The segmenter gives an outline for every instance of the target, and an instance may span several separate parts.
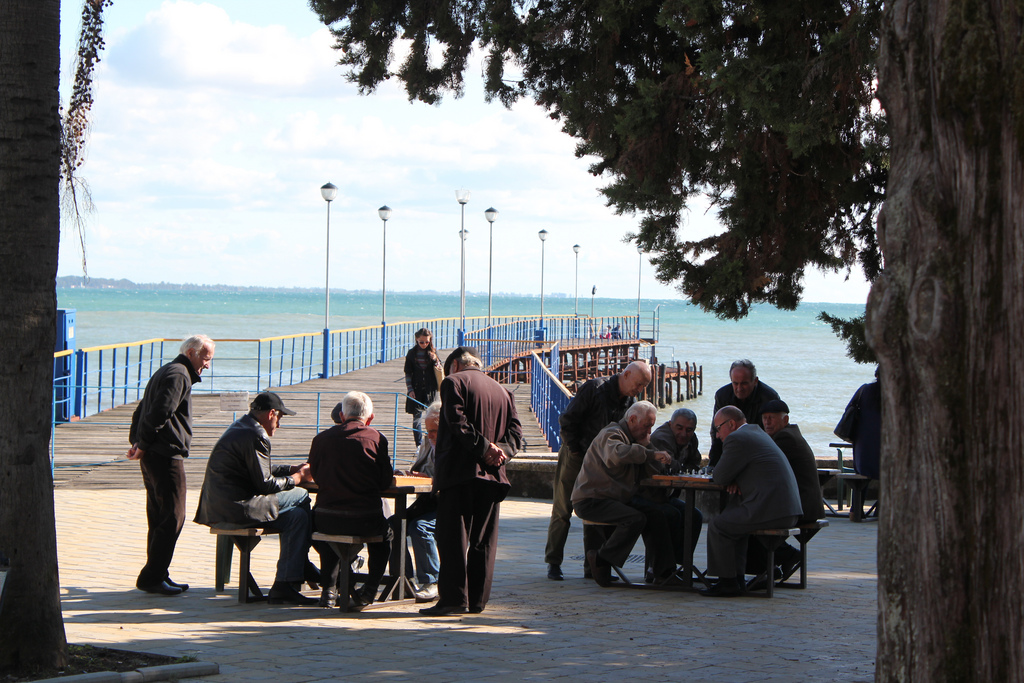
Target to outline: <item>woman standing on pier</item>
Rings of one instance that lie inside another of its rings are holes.
[[[421,328],[415,333],[416,345],[410,349],[406,356],[404,370],[408,397],[406,401],[405,411],[413,416],[413,425],[415,441],[418,447],[421,442],[420,422],[423,409],[436,399],[439,386],[444,376],[441,362],[432,343],[432,332],[426,328]]]

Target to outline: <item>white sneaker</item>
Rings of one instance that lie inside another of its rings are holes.
[[[416,603],[423,603],[435,601],[438,597],[438,591],[436,583],[428,583],[430,584],[425,584],[418,589],[414,591],[414,595]]]

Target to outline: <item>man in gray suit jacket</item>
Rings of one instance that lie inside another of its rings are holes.
[[[742,591],[748,537],[751,532],[759,529],[792,527],[803,512],[795,476],[783,452],[759,426],[747,424],[743,412],[733,406],[726,406],[717,412],[713,421],[713,430],[723,442],[722,456],[714,470],[713,482],[724,486],[731,495],[725,510],[708,524],[708,574],[719,577],[719,581],[710,588],[700,591],[705,595],[723,597],[739,595]]]

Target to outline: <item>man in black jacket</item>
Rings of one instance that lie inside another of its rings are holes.
[[[419,610],[425,616],[444,616],[483,612],[489,600],[497,548],[500,503],[511,489],[504,464],[522,448],[522,429],[511,393],[482,371],[482,362],[473,348],[458,347],[449,357],[450,373],[440,385],[441,409],[435,455],[434,489],[438,492],[436,536],[440,560],[437,605]]]
[[[213,448],[207,466],[195,522],[213,527],[231,529],[256,527],[280,531],[280,551],[275,581],[267,597],[270,604],[314,605],[318,600],[301,595],[297,587],[305,578],[311,535],[311,516],[309,494],[304,488],[296,488],[300,483],[312,481],[308,464],[271,466],[271,438],[279,427],[282,415],[295,415],[274,392],[262,392],[251,403],[249,412],[234,422],[224,433]]]
[[[747,423],[764,427],[761,418],[762,407],[767,401],[780,399],[779,394],[769,386],[759,380],[754,364],[749,360],[744,359],[732,362],[729,374],[731,383],[722,387],[716,392],[713,415],[717,414],[720,409],[726,406],[734,406],[743,412]],[[712,428],[709,456],[709,465],[715,468],[722,453],[722,442]]]
[[[789,422],[789,406],[781,400],[772,400],[763,405],[762,416],[765,431],[785,455],[796,478],[802,510],[798,523],[812,522],[824,518],[824,504],[818,476],[816,459],[810,446],[802,435],[797,424]],[[747,562],[747,573],[758,574],[764,570],[768,552],[761,543],[752,537],[748,545]],[[800,551],[785,542],[775,552],[775,560],[785,574],[789,574],[800,560]]]
[[[173,582],[169,576],[169,568],[177,541],[185,520],[186,484],[183,459],[188,457],[192,434],[191,387],[201,380],[201,372],[209,367],[215,351],[215,343],[206,335],[193,335],[182,342],[179,355],[172,361],[162,366],[151,376],[142,399],[134,412],[129,437],[131,447],[127,453],[128,459],[139,460],[147,495],[147,519],[149,528],[147,542],[147,562],[137,578],[136,587],[145,592],[164,595],[177,595],[188,589],[188,584]]]
[[[553,503],[545,552],[545,561],[548,565],[548,579],[562,580],[563,576],[561,568],[566,540],[570,529],[572,511],[571,495],[585,455],[596,435],[611,423],[622,420],[627,409],[633,404],[635,395],[648,385],[653,375],[646,361],[638,360],[629,364],[623,372],[608,378],[591,379],[582,385],[559,418],[561,444],[553,487]],[[585,576],[589,574],[589,568],[585,567]]]

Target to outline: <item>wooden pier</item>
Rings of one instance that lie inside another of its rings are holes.
[[[317,379],[288,387],[272,388],[297,415],[283,418],[281,428],[271,440],[274,464],[295,464],[305,460],[313,436],[332,425],[330,412],[347,392],[356,390],[368,393],[374,403],[374,426],[387,436],[400,468],[409,466],[414,459],[415,445],[412,430],[412,417],[404,412],[404,358],[326,379]],[[128,404],[74,422],[57,425],[53,438],[55,486],[128,488],[143,488],[138,462],[126,460],[128,433],[135,404]],[[216,441],[233,420],[242,414],[222,411],[220,394],[203,394],[199,383],[193,396],[193,439],[190,457],[185,461],[189,490],[201,487],[208,457]],[[510,385],[523,427],[526,453],[551,453],[530,407],[530,385]],[[440,351],[443,359],[449,351]]]

